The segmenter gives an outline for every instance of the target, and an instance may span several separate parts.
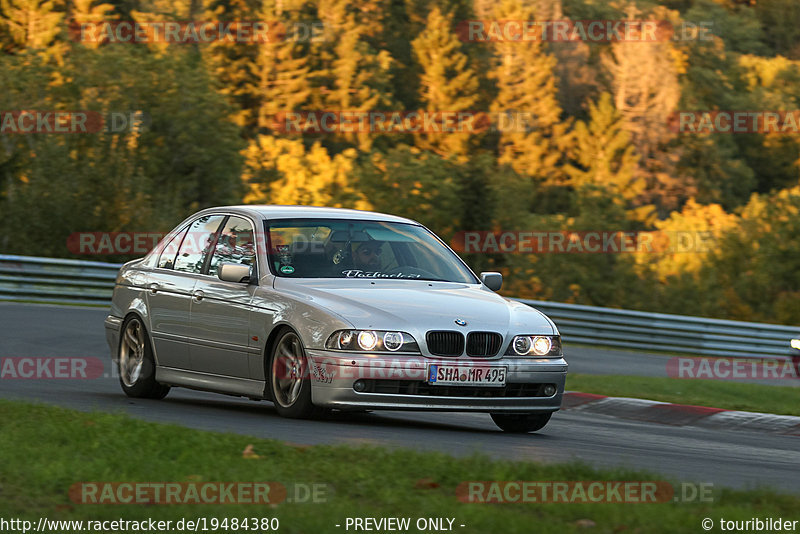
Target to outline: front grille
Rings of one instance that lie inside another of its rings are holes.
[[[426,340],[429,352],[433,355],[438,356],[449,356],[447,357],[461,356],[464,351],[464,337],[462,333],[455,331],[429,331],[426,336]]]
[[[364,391],[358,393],[370,393],[392,395],[406,395],[440,397],[483,397],[492,398],[515,397],[545,397],[544,387],[549,384],[539,383],[510,383],[502,387],[460,386],[434,386],[422,381],[379,379],[364,379],[365,387]]]
[[[467,355],[473,357],[488,357],[495,356],[500,349],[503,337],[500,334],[491,332],[472,332],[467,335],[466,349]]]

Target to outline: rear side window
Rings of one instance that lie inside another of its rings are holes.
[[[175,234],[169,242],[163,247],[158,260],[158,267],[165,269],[173,269],[178,250],[184,236],[188,228]]]
[[[255,262],[255,241],[253,225],[246,219],[239,217],[231,216],[223,227],[215,246],[215,250],[209,265],[209,275],[217,276],[219,267],[222,263],[229,263],[253,266]]]
[[[177,271],[193,273],[201,273],[206,258],[214,243],[218,229],[224,218],[222,215],[212,215],[199,218],[191,224],[181,245],[173,268]]]

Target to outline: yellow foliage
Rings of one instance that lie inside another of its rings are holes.
[[[317,142],[307,150],[302,141],[268,136],[257,136],[243,152],[245,163],[242,178],[247,188],[244,202],[249,204],[260,203],[287,205],[310,205],[336,207],[350,207],[358,209],[370,209],[371,205],[352,185],[351,177],[357,152],[353,149],[349,149],[331,158],[326,149]]]
[[[760,87],[771,87],[779,74],[790,69],[797,71],[800,67],[800,62],[791,60],[780,55],[775,57],[769,58],[751,55],[742,55],[739,60],[739,64],[746,69],[744,77],[747,81],[750,90]]]
[[[728,213],[718,204],[700,205],[694,199],[690,199],[680,212],[674,212],[665,220],[655,222],[656,231],[652,235],[652,253],[644,252],[637,254],[637,263],[642,264],[649,264],[661,280],[684,273],[697,273],[712,251],[717,247],[717,243],[723,234],[735,228],[739,222],[738,216]]]

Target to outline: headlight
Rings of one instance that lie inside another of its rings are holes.
[[[358,333],[357,339],[359,347],[364,350],[369,351],[374,349],[378,342],[378,338],[375,332],[371,331],[362,331]]]
[[[519,355],[528,355],[532,347],[532,339],[528,336],[518,336],[514,338],[514,339],[512,344],[515,352]]]
[[[514,337],[505,354],[507,355],[532,356],[561,356],[561,350],[560,336],[545,336],[522,335]]]
[[[333,333],[327,340],[325,345],[327,349],[357,351],[363,352],[376,351],[403,352],[419,352],[419,348],[414,338],[408,333],[396,331],[352,330],[341,330]]]
[[[399,350],[402,346],[403,342],[403,334],[399,332],[386,332],[383,337],[383,344],[386,349],[390,351],[395,351]]]
[[[547,355],[550,351],[552,347],[552,341],[547,337],[542,336],[538,336],[533,339],[533,353],[537,355]]]

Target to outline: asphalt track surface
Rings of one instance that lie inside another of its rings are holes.
[[[400,412],[380,412],[356,414],[334,414],[326,420],[309,421],[291,420],[279,417],[270,403],[174,388],[164,401],[129,399],[121,392],[117,379],[110,376],[111,367],[103,331],[106,309],[24,304],[0,303],[0,357],[22,357],[87,356],[103,358],[107,376],[91,380],[46,380],[0,379],[0,397],[42,402],[85,411],[97,410],[127,414],[148,421],[178,424],[200,429],[230,432],[303,444],[370,445],[440,451],[455,455],[468,455],[477,452],[496,458],[553,462],[580,460],[597,467],[624,467],[662,473],[666,479],[678,482],[712,483],[717,487],[753,488],[765,486],[800,495],[797,467],[800,463],[800,437],[663,425],[567,411],[558,412],[544,430],[523,436],[500,433],[487,414]],[[606,362],[600,371],[618,368],[617,374],[633,374],[638,369],[654,376],[665,376],[664,356],[576,347],[574,360],[567,351],[572,371],[590,372],[598,360]]]

